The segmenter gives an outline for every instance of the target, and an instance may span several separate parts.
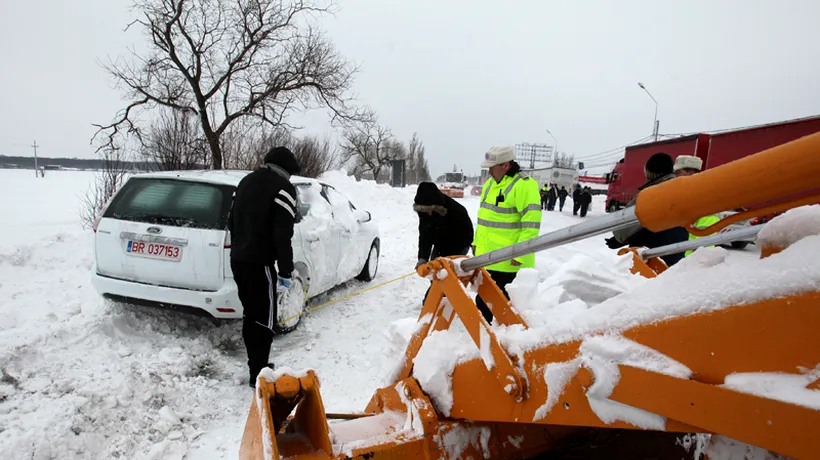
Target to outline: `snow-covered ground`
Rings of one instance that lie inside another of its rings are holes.
[[[187,459],[236,458],[252,393],[246,385],[245,353],[238,322],[217,322],[166,311],[114,305],[99,298],[88,283],[92,263],[92,234],[79,227],[80,198],[93,175],[83,172],[50,172],[45,179],[36,179],[31,171],[0,170],[4,192],[0,198],[0,286],[0,454],[2,458],[60,459]],[[321,383],[327,411],[361,411],[398,356],[386,354],[393,344],[387,332],[396,319],[418,316],[427,281],[411,277],[309,314],[295,332],[274,340],[271,358],[279,366],[316,369]],[[411,208],[415,189],[395,189],[370,182],[358,183],[337,172],[325,178],[375,217],[380,226],[382,251],[378,276],[370,285],[390,280],[411,272],[416,262],[417,218]],[[539,254],[537,260],[539,282],[566,272],[561,301],[566,305],[568,297],[583,292],[590,302],[588,280],[578,274],[623,272],[601,236]],[[564,212],[544,212],[542,233],[578,222],[569,200]],[[602,300],[633,285],[626,276],[594,281]],[[311,301],[313,305],[360,290],[370,284],[351,282]],[[475,218],[479,202],[477,196],[460,200]],[[596,196],[590,216],[603,215],[603,196]],[[754,257],[753,247],[731,257]]]

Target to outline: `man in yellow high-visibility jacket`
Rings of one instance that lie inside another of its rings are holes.
[[[690,176],[696,174],[701,171],[702,165],[702,160],[695,156],[681,155],[676,158],[674,167],[674,171],[677,177]],[[719,216],[713,215],[702,217],[695,222],[695,227],[700,228],[707,228],[720,220]],[[692,254],[695,250],[689,250],[685,252],[685,258]],[[689,240],[701,238],[691,234],[689,236]]]
[[[538,236],[542,217],[539,187],[536,181],[520,173],[520,166],[516,162],[513,147],[492,147],[486,154],[481,168],[488,168],[490,177],[483,186],[473,251],[476,256],[534,238]],[[521,268],[535,268],[535,254],[530,254],[510,261],[498,263],[486,267],[492,278],[507,297],[506,286],[513,281]],[[490,307],[479,297],[475,300],[485,319],[490,322],[493,317]]]

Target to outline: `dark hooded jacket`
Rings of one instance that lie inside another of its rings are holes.
[[[637,223],[636,225],[614,232],[614,237],[606,241],[610,247],[625,246],[655,248],[686,241],[689,237],[688,231],[682,227],[677,227],[654,233]],[[652,155],[645,167],[645,174],[648,180],[643,186],[639,187],[639,191],[676,178],[676,175],[672,172],[673,164],[671,157],[662,153]],[[661,257],[669,267],[683,259],[685,254],[682,252]],[[637,200],[637,194],[630,202],[627,207],[634,206]]]
[[[435,184],[430,182],[422,182],[418,188],[413,208],[419,215],[419,244],[418,259],[431,260],[436,257],[465,254],[473,240],[473,224],[465,208],[452,198],[443,194]]]
[[[284,147],[276,147],[266,155],[263,166],[243,178],[236,189],[228,225],[231,236],[231,258],[243,262],[270,265],[277,263],[280,276],[289,278],[293,270],[293,253],[291,243],[298,210],[296,205],[297,193],[290,181],[290,176],[299,173],[300,168],[292,152]]]

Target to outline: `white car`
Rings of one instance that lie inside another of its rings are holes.
[[[242,318],[242,309],[230,266],[230,239],[227,223],[235,188],[248,172],[234,171],[187,171],[138,174],[131,177],[114,196],[94,226],[94,245],[95,261],[92,273],[92,284],[102,296],[119,302],[175,308],[204,312],[216,318]],[[329,184],[317,180],[293,176],[291,180],[297,190],[299,214],[292,241],[295,268],[292,287],[278,313],[281,331],[286,332],[295,328],[308,299],[354,278],[370,282],[375,276],[378,268],[380,245],[378,229],[369,212],[358,208]]]

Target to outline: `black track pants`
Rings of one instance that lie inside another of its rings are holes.
[[[242,333],[248,356],[249,375],[251,382],[255,382],[257,375],[268,364],[273,335],[274,323],[277,317],[277,278],[275,267],[258,264],[248,263],[232,259],[231,266],[238,289],[238,294],[243,307],[243,326]]]

